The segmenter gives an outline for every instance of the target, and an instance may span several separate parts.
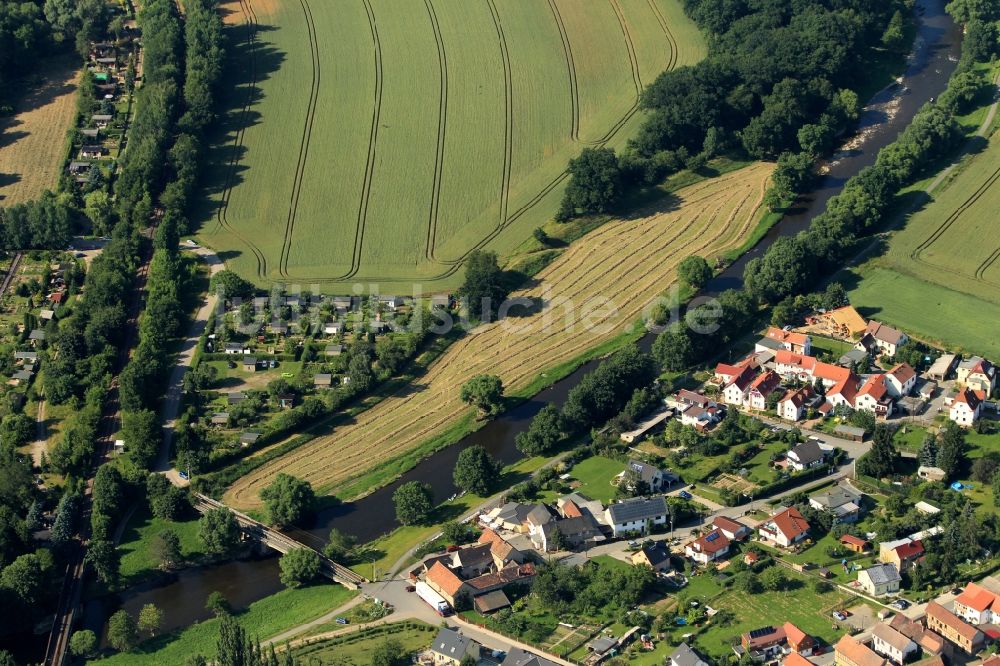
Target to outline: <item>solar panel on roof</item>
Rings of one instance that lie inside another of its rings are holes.
[[[773,633],[775,631],[774,627],[765,627],[749,631],[749,636],[754,639]]]
[[[719,538],[719,533],[715,532],[712,533],[706,536],[706,541],[710,542],[714,541]]]

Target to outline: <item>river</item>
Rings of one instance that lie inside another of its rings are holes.
[[[871,99],[860,117],[859,130],[849,148],[833,156],[823,166],[828,170],[816,190],[783,218],[755,248],[714,279],[706,290],[711,293],[740,286],[745,262],[765,251],[776,238],[793,234],[805,228],[811,219],[824,210],[827,200],[839,191],[846,180],[874,162],[876,154],[907,126],[920,107],[943,91],[960,55],[961,31],[945,13],[943,0],[918,0],[919,29],[902,83],[882,90]],[[594,368],[591,362],[452,446],[435,453],[393,483],[357,501],[345,503],[319,513],[307,539],[318,544],[334,528],[355,536],[362,542],[370,541],[396,528],[391,495],[400,484],[415,480],[430,484],[439,502],[457,493],[450,476],[459,451],[469,446],[480,444],[506,465],[521,457],[513,444],[516,434],[526,429],[532,417],[549,401],[560,406],[582,375]],[[155,587],[130,590],[86,614],[91,618],[107,616],[117,605],[135,611],[144,603],[154,603],[164,610],[169,627],[184,626],[210,617],[203,604],[212,590],[228,591],[235,606],[242,607],[279,589],[275,557],[258,560],[234,562],[184,571],[170,582]],[[639,344],[647,348],[653,342],[649,335]]]

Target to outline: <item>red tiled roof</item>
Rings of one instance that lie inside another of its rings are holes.
[[[735,384],[741,391],[746,389],[748,385],[752,382],[755,376],[755,370],[747,365],[739,374],[734,377],[727,387]]]
[[[782,349],[775,351],[775,363],[780,364],[798,366],[806,370],[810,370],[816,365],[816,360],[814,357],[796,353]]]
[[[807,647],[812,645],[813,642],[811,636],[806,633],[790,622],[785,622],[783,628],[789,643],[795,648]]]
[[[840,542],[846,544],[852,545],[863,548],[867,546],[868,542],[861,538],[849,534],[845,534],[840,538]]]
[[[794,406],[798,408],[804,405],[806,401],[813,397],[814,392],[811,385],[807,385],[795,390],[788,391],[782,399],[781,402],[791,401]]]
[[[799,511],[794,507],[789,507],[772,516],[770,520],[785,537],[790,540],[808,531],[809,527],[808,523]]]
[[[813,367],[812,375],[831,382],[840,382],[850,378],[853,373],[847,368],[823,362],[816,362]]]
[[[899,363],[888,372],[897,379],[901,384],[905,384],[908,381],[916,376],[916,373],[914,369],[906,363]]]
[[[780,377],[772,371],[768,370],[768,371],[758,376],[752,383],[750,388],[758,390],[762,394],[766,395],[774,390],[780,382]]]
[[[803,345],[806,343],[807,335],[790,331],[786,331],[782,329],[774,327],[770,327],[766,333],[766,337],[781,342],[785,342],[796,345]]]
[[[860,397],[865,395],[869,395],[877,402],[882,401],[888,394],[888,389],[883,375],[870,375],[855,397]]]
[[[882,666],[885,660],[872,650],[849,635],[845,634],[835,645],[836,652],[845,656],[847,660],[859,666]]]
[[[840,395],[850,404],[854,404],[857,392],[859,379],[853,373],[849,373],[847,378],[839,382],[828,391],[827,396]]]
[[[489,542],[491,543],[497,540],[503,541],[503,538],[493,530],[489,528],[485,528],[478,539],[477,543],[481,544]]]
[[[445,566],[440,562],[436,562],[428,571],[426,575],[427,581],[449,596],[453,596],[460,591],[464,583],[456,574]]]
[[[796,652],[790,652],[782,662],[783,666],[814,666],[814,664],[803,656]]]
[[[715,529],[709,533],[689,543],[696,551],[707,554],[712,554],[726,549],[731,544],[729,539],[720,529]]]
[[[992,607],[994,607],[1000,610],[1000,599],[992,592],[972,582],[970,582],[962,593],[955,600],[956,604],[960,604],[980,612]]]
[[[745,530],[749,529],[746,525],[736,520],[723,516],[716,516],[713,520],[712,527],[723,529],[735,533],[739,532],[741,530]]]
[[[966,403],[972,411],[975,411],[978,406],[985,400],[985,392],[981,391],[974,391],[964,387],[956,396],[954,400],[955,403]]]
[[[918,557],[924,553],[924,549],[920,540],[905,543],[898,546],[893,550],[901,561]]]
[[[576,518],[584,516],[581,511],[577,505],[572,501],[566,501],[563,505],[562,509],[565,518]]]

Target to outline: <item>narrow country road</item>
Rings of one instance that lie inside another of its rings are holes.
[[[177,470],[170,468],[170,452],[175,425],[181,403],[184,376],[191,366],[200,339],[205,329],[210,316],[217,306],[218,296],[210,291],[199,309],[177,354],[177,361],[169,379],[168,387],[161,411],[161,422],[163,426],[163,437],[158,457],[153,471],[165,473],[168,479],[176,485],[187,485],[186,481],[180,478]],[[215,252],[206,248],[198,247],[190,249],[209,265],[210,278],[223,269],[223,264]]]

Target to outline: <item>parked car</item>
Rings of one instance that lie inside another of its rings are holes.
[[[408,585],[404,588],[406,592],[410,593],[414,592],[416,588],[415,587],[414,585]]]
[[[184,471],[179,471],[178,474],[181,479],[185,480],[189,480],[189,475]]]
[[[346,625],[350,622],[345,618],[341,617],[337,617],[335,621],[337,624],[342,625]]]
[[[685,500],[689,500],[693,499],[693,495],[690,492],[682,490],[679,494],[678,496],[683,499]]]
[[[900,610],[904,610],[910,606],[910,604],[907,600],[903,599],[898,599],[892,603],[892,606]]]
[[[847,619],[847,615],[841,611],[834,611],[832,614],[833,618],[839,621],[843,621]]]

